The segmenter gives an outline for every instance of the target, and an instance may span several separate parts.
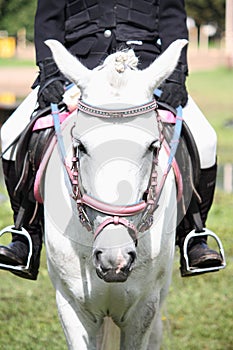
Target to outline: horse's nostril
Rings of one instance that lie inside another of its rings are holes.
[[[100,250],[96,250],[94,253],[94,254],[96,261],[100,261],[102,253],[104,253]]]
[[[129,273],[132,269],[135,261],[136,259],[136,253],[133,251],[129,252],[128,251],[129,258],[127,264],[121,268],[121,271],[125,273]]]
[[[127,254],[130,256],[130,263],[133,264],[136,259],[136,252],[132,251]]]
[[[112,269],[108,268],[105,268],[104,266],[100,266],[100,268],[103,274],[109,273],[108,272]]]

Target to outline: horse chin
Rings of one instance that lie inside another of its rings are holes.
[[[126,272],[120,271],[119,272],[115,269],[109,269],[109,270],[105,272],[101,269],[96,268],[96,272],[99,278],[103,279],[104,281],[108,283],[125,282],[128,278],[130,274],[130,271]]]

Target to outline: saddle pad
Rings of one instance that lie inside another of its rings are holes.
[[[53,127],[54,125],[53,121],[53,117],[51,114],[43,117],[40,117],[35,123],[33,128],[32,131],[41,130],[47,128]],[[70,112],[63,112],[59,114],[60,123],[62,124],[70,114]]]

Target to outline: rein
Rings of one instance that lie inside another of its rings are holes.
[[[73,139],[73,147],[72,166],[69,170],[65,163],[66,156],[58,118],[59,112],[55,104],[51,104],[52,112],[59,151],[62,162],[65,166],[68,175],[72,185],[72,197],[76,200],[80,222],[88,231],[92,231],[92,226],[84,207],[89,207],[99,212],[108,216],[97,228],[93,235],[95,239],[103,229],[110,224],[118,225],[120,224],[128,228],[129,232],[137,245],[137,236],[138,232],[144,232],[152,226],[153,222],[153,215],[158,206],[159,201],[165,181],[171,168],[178,144],[182,125],[182,116],[178,115],[176,122],[174,133],[171,143],[171,149],[168,161],[167,168],[164,173],[159,188],[157,185],[157,171],[159,148],[154,152],[152,170],[147,190],[145,194],[147,198],[138,203],[124,206],[112,205],[98,200],[86,194],[81,192],[79,184],[79,177],[78,166],[79,162],[78,153],[78,143]],[[162,127],[159,115],[156,111],[157,107],[156,101],[154,100],[146,104],[132,108],[120,109],[113,110],[109,109],[102,109],[87,104],[82,101],[78,101],[78,110],[89,115],[101,118],[121,118],[132,117],[145,114],[151,111],[155,111],[160,133],[160,138],[162,138]],[[125,218],[139,214],[142,213],[142,218],[137,228],[132,222]]]

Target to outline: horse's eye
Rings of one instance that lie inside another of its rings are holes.
[[[78,148],[81,153],[87,154],[87,150],[83,143],[82,144],[79,140],[79,143]]]
[[[159,149],[160,147],[160,141],[158,140],[154,140],[149,146],[148,150],[152,152],[156,149]]]

